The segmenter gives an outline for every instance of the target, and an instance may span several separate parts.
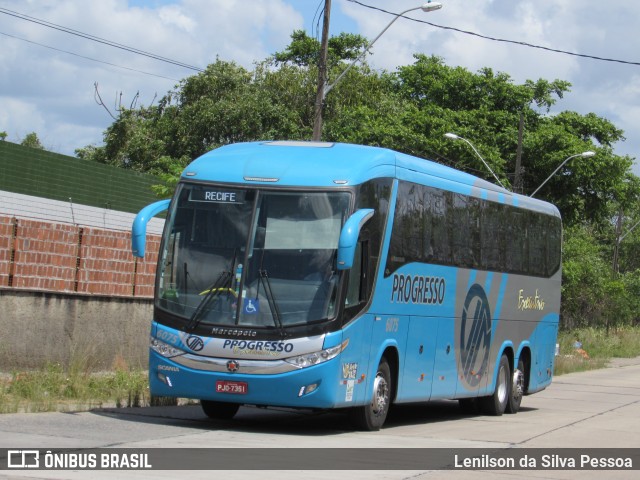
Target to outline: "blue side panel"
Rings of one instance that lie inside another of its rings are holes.
[[[555,344],[557,339],[558,321],[558,315],[552,314],[543,319],[543,320],[536,329],[532,341],[532,362],[529,387],[528,393],[533,393],[543,389],[551,383],[553,375],[555,360]]]
[[[372,326],[371,342],[369,348],[369,356],[370,360],[366,391],[370,400],[378,365],[380,360],[388,348],[390,358],[396,360],[399,367],[396,372],[391,365],[393,376],[401,381],[398,387],[401,391],[403,387],[401,382],[402,378],[399,374],[405,369],[404,359],[400,353],[405,352],[409,323],[409,317],[395,314],[387,315],[383,315],[375,314]]]
[[[452,398],[458,384],[458,370],[455,349],[456,342],[455,335],[455,320],[452,318],[438,318],[438,333],[434,366],[431,400]]]
[[[343,331],[343,339],[350,341],[347,347],[340,356],[340,369],[335,401],[337,407],[348,407],[365,404],[368,398],[366,387],[371,365],[369,353],[369,346],[371,342],[371,335],[373,319],[372,315],[366,314],[348,325]]]
[[[411,316],[409,322],[408,335],[405,348],[403,361],[404,367],[401,371],[401,375],[397,395],[397,402],[423,401],[429,399],[433,382],[434,360],[436,353],[436,348],[438,324],[438,318]]]

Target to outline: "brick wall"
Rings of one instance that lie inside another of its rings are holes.
[[[160,240],[159,235],[147,235],[147,253],[144,259],[134,258],[131,253],[131,233],[119,231],[40,221],[0,215],[0,286],[48,291],[71,292],[117,296],[151,297],[153,293],[155,271]]]
[[[0,216],[0,286],[7,286],[10,272],[11,258],[13,224],[11,218]]]

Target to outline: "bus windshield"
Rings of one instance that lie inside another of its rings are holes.
[[[221,186],[181,184],[170,210],[162,249],[157,300],[158,307],[184,320],[186,329],[194,329],[200,325],[212,325],[274,328],[278,329],[334,318],[336,313],[338,277],[336,255],[341,228],[349,212],[350,196],[349,192],[295,192],[229,188]]]

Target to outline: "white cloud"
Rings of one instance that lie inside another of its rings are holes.
[[[99,106],[94,99],[94,83],[99,83],[99,91],[107,108],[113,112],[119,103],[128,106],[139,91],[139,104],[148,104],[168,91],[181,79],[198,72],[149,58],[9,15],[0,14],[0,31],[10,36],[3,35],[0,53],[0,90],[4,95],[0,117],[0,131],[7,131],[12,142],[35,130],[45,147],[58,149],[61,153],[72,154],[76,148],[101,143],[102,133],[112,121],[106,110]],[[88,3],[84,0],[0,1],[0,7],[114,42],[202,68],[219,58],[235,62],[249,68],[257,61],[288,44],[290,32],[303,26],[303,16],[283,0],[256,0],[249,2],[238,0],[182,0],[155,7],[156,2],[136,2],[138,6],[131,6],[127,0],[104,0]],[[139,72],[147,72],[158,76],[146,75]]]
[[[0,98],[1,109],[0,107],[0,130],[7,131],[8,135],[7,140],[16,142],[20,142],[27,134],[43,128],[46,123],[44,117],[32,103],[9,97],[4,96]]]
[[[191,33],[195,30],[197,23],[192,18],[185,14],[180,6],[176,5],[170,5],[159,9],[158,15],[160,20],[164,25],[171,26],[175,26],[184,32]]]

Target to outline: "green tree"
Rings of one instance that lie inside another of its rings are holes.
[[[610,265],[605,262],[602,256],[601,247],[594,240],[595,236],[588,226],[581,226],[567,229],[564,234],[563,265],[562,313],[561,317],[563,326],[570,328],[599,324],[605,312],[605,301],[607,294],[607,283],[611,276]]]
[[[314,38],[308,36],[304,30],[295,30],[291,36],[291,42],[283,52],[276,52],[273,56],[273,60],[276,66],[283,64],[291,64],[301,67],[317,67],[320,56],[320,42]],[[337,36],[328,38],[327,64],[330,69],[345,61],[353,61],[363,53],[369,42],[365,37],[356,34],[346,33],[342,32]]]
[[[21,145],[26,147],[40,149],[44,149],[36,133],[34,132],[30,132],[32,133],[27,134],[21,142]]]

